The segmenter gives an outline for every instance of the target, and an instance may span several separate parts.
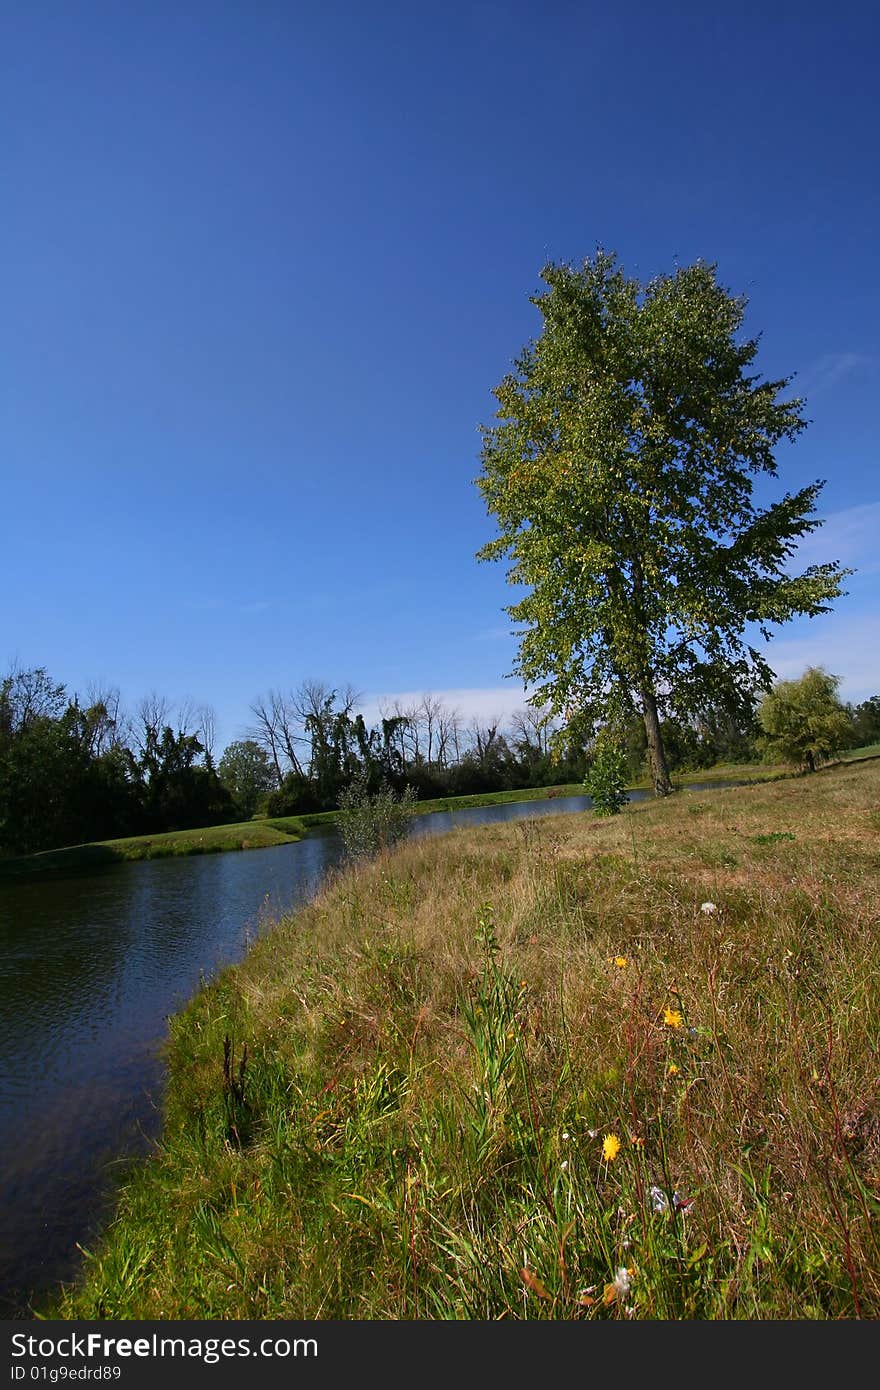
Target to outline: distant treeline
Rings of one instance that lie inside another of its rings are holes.
[[[18,854],[108,838],[186,829],[247,819],[258,813],[278,816],[335,809],[344,790],[356,781],[375,791],[384,784],[398,790],[411,785],[420,799],[581,782],[589,765],[591,750],[566,738],[566,731],[541,711],[526,706],[506,722],[469,720],[430,694],[406,708],[399,703],[382,710],[377,725],[369,727],[357,709],[357,694],[308,680],[286,695],[274,689],[253,702],[251,728],[215,758],[215,720],[211,707],[189,704],[177,709],[156,694],[142,700],[133,714],[123,710],[118,691],[92,687],[84,697],[72,695],[43,668],[15,669],[0,681],[0,853]],[[698,769],[720,762],[747,762],[757,757],[757,726],[730,718],[720,709],[697,721],[664,720],[663,736],[673,770]],[[857,745],[880,740],[880,696],[850,710]],[[643,724],[634,718],[625,736],[631,777],[642,775],[646,751]]]

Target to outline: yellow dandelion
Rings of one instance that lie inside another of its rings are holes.
[[[606,1162],[610,1162],[615,1159],[621,1147],[621,1143],[616,1134],[608,1133],[603,1137],[602,1155]]]
[[[670,1063],[670,1064],[667,1070],[667,1076],[671,1077],[675,1076],[679,1074],[679,1067],[674,1063]]]
[[[667,1007],[664,1010],[664,1016],[663,1021],[666,1026],[677,1029],[683,1027],[683,1017],[680,1010]]]
[[[624,969],[628,964],[628,957],[619,955],[614,958],[614,964],[617,968]]]

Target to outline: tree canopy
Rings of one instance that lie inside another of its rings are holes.
[[[660,725],[663,714],[699,715],[708,705],[752,712],[758,693],[772,683],[773,673],[754,641],[797,615],[818,615],[840,592],[844,570],[835,563],[808,566],[799,576],[785,571],[799,539],[821,524],[813,511],[823,483],[816,481],[761,508],[752,494],[757,475],[777,475],[774,448],[803,431],[802,399],[784,397],[791,378],[764,381],[753,370],[759,340],[742,336],[746,302],[717,284],[715,266],[700,262],[642,283],[626,276],[613,255],[600,251],[580,267],[549,263],[541,273],[548,288],[531,299],[544,319],[540,336],[525,347],[496,390],[498,424],[483,427],[482,472],[477,482],[500,533],[478,552],[478,559],[511,559],[508,579],[528,592],[507,608],[520,638],[515,671],[533,691],[533,700],[589,734],[638,714],[645,724],[655,790],[664,795],[671,787]]]
[[[853,746],[858,740],[850,715],[838,696],[840,679],[819,667],[809,667],[800,679],[777,682],[762,698],[758,712],[758,720],[763,732],[761,744],[766,756],[772,759],[794,762],[813,772],[819,762],[826,761],[845,748]]]

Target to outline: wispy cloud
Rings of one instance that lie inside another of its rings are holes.
[[[862,371],[876,371],[880,365],[880,355],[846,351],[826,354],[796,375],[793,385],[798,394],[809,398],[824,395],[849,376]]]
[[[809,632],[795,637],[776,637],[764,651],[768,663],[780,679],[799,678],[808,666],[821,666],[841,679],[840,695],[843,699],[858,702],[880,692],[880,615],[864,614],[845,618],[835,617],[811,622]]]
[[[802,540],[788,567],[791,572],[799,571],[807,566],[836,560],[846,567],[854,568],[861,574],[880,573],[880,548],[877,543],[880,536],[880,502],[872,502],[828,514],[820,527]]]
[[[477,718],[481,722],[505,722],[515,710],[524,708],[528,694],[522,686],[512,684],[504,686],[484,688],[463,688],[435,689],[428,691],[399,691],[365,696],[361,706],[366,723],[376,722],[383,709],[388,710],[398,704],[402,710],[419,705],[427,692],[441,701],[448,711],[456,710],[465,723]]]

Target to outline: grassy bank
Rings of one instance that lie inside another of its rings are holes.
[[[0,880],[56,873],[77,872],[116,862],[263,848],[299,840],[309,830],[333,825],[340,818],[337,810],[286,817],[258,818],[247,822],[103,841],[0,860]],[[570,784],[431,799],[415,803],[413,814],[420,815],[511,803],[584,795],[581,783]],[[677,772],[674,778],[675,789],[707,782],[734,781],[744,784],[788,778],[799,774],[796,768],[776,765],[731,763],[693,772]],[[880,757],[880,744],[845,753],[840,761],[855,761]],[[630,790],[650,790],[651,780],[647,777],[631,784]]]
[[[66,847],[31,855],[0,859],[0,880],[84,871],[117,862],[264,848],[300,840],[308,830],[334,825],[340,816],[337,810],[286,817],[264,817],[241,823],[123,838]],[[416,803],[412,813],[419,815],[531,800],[583,795],[581,783],[432,799]],[[693,780],[727,779],[736,775],[732,766],[710,774],[693,774]],[[741,781],[751,777],[751,765],[741,771]],[[779,775],[778,771],[763,769],[764,775]]]
[[[87,1264],[84,1283],[49,1312],[65,1318],[433,1319],[572,1318],[823,1319],[880,1315],[880,1096],[877,1082],[880,867],[880,762],[862,762],[803,778],[644,803],[604,822],[586,814],[487,826],[406,843],[392,855],[340,876],[311,907],[280,923],[171,1022],[165,1139],[122,1192],[117,1219]]]
[[[215,853],[254,848],[265,848],[301,839],[305,831],[301,821],[291,818],[284,822],[274,823],[252,821],[144,836],[122,838],[69,847],[0,861],[0,878],[19,878],[55,873],[78,872],[117,862]]]

